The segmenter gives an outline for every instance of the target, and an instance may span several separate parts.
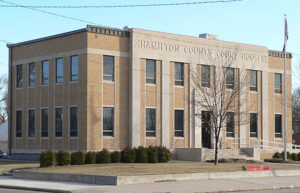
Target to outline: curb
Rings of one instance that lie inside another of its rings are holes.
[[[0,188],[9,189],[21,190],[34,191],[50,192],[53,193],[72,193],[72,191],[63,190],[55,189],[40,188],[32,187],[15,186],[8,185],[0,185]]]
[[[283,187],[269,188],[243,188],[235,189],[229,190],[231,189],[226,190],[214,191],[210,191],[196,192],[199,193],[221,193],[236,192],[240,192],[253,191],[257,191],[274,190],[280,190],[289,189],[300,188],[300,186],[292,186],[294,187],[286,186],[281,186]],[[195,193],[193,192],[188,192],[191,193]],[[187,191],[186,193],[188,193]]]

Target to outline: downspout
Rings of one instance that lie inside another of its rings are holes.
[[[12,153],[12,48],[8,43],[7,46],[9,49],[9,60],[8,64],[9,70],[9,83],[8,87],[9,91],[9,105],[8,110],[9,108],[8,117],[8,121],[9,127],[8,125],[9,131],[8,130],[9,140],[9,154],[11,157]]]

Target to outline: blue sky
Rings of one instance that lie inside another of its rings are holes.
[[[210,33],[218,35],[221,40],[231,41],[265,46],[274,50],[281,50],[283,46],[284,14],[286,13],[288,18],[289,32],[289,38],[287,51],[294,53],[293,65],[293,88],[300,86],[300,82],[297,77],[300,61],[300,0],[245,0],[239,2],[227,3],[161,7],[117,8],[85,9],[42,9],[55,13],[73,17],[112,27],[121,28],[127,25],[132,27],[196,36],[200,33]],[[51,35],[77,29],[83,28],[88,24],[58,17],[22,8],[0,8],[0,39],[12,42],[19,42]],[[8,1],[25,5],[110,5],[133,4],[167,3],[176,2],[190,2],[198,0],[147,0],[143,1],[135,0],[112,0],[108,1],[100,0],[6,0]],[[0,76],[6,74],[8,70],[8,50],[5,43],[0,41]],[[7,4],[0,2],[0,5],[7,5]]]

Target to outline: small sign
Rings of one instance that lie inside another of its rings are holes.
[[[271,167],[269,166],[243,166],[243,169],[246,171],[267,171],[271,170]]]

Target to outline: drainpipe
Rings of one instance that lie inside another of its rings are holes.
[[[12,153],[12,48],[8,43],[7,46],[9,49],[9,60],[8,64],[9,74],[9,84],[8,86],[9,92],[8,101],[9,99],[8,116],[8,126],[9,148],[9,154],[11,157]]]

